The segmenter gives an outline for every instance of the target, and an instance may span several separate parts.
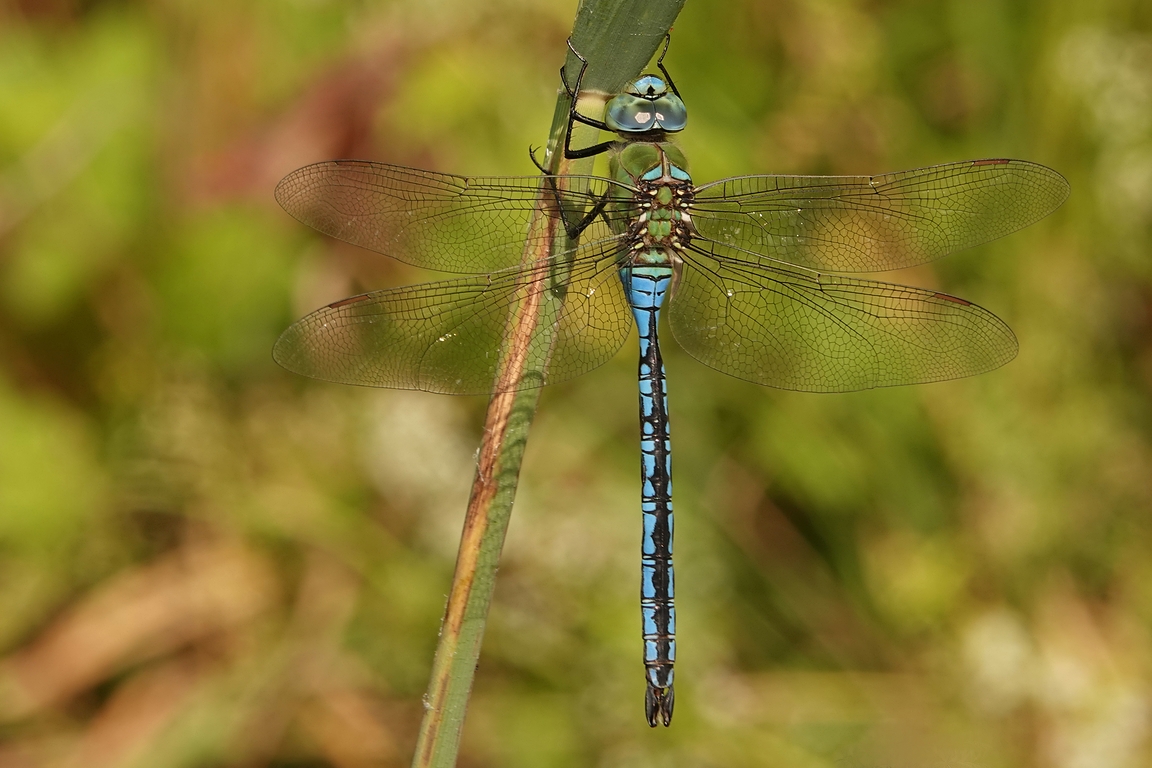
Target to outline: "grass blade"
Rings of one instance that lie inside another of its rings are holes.
[[[461,733],[494,587],[496,572],[516,490],[523,453],[541,390],[507,391],[504,387],[526,376],[539,375],[547,364],[549,349],[536,348],[541,337],[535,330],[548,319],[530,299],[525,301],[510,322],[494,394],[489,404],[474,482],[467,510],[457,562],[425,702],[425,712],[413,761],[414,768],[450,768],[455,765]],[[584,0],[578,9],[572,35],[573,43],[590,62],[584,81],[591,93],[588,101],[581,99],[582,112],[594,116],[602,114],[606,96],[640,73],[660,45],[685,0]],[[563,158],[562,148],[570,99],[562,89],[556,107],[544,163],[554,174],[586,174],[592,171],[593,158],[569,162]],[[556,232],[553,247],[525,253],[525,261],[545,259],[564,242],[564,232]],[[569,53],[565,74],[573,80],[580,63]],[[534,226],[549,219],[538,213]],[[540,207],[550,204],[545,194],[541,196]]]

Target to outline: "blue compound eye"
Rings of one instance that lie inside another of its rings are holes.
[[[608,103],[605,116],[605,124],[613,131],[628,133],[636,133],[645,132],[653,129],[657,121],[656,110],[653,102],[630,94],[622,94],[615,97]]]
[[[675,132],[685,129],[687,118],[687,112],[686,107],[681,99],[673,94],[668,94],[652,103],[653,109],[655,113],[656,127],[669,132]]]
[[[655,99],[660,97],[667,93],[667,87],[663,80],[653,75],[645,75],[632,82],[625,88],[624,92],[631,95],[638,96],[649,99]]]
[[[642,133],[655,130],[673,132],[682,131],[686,124],[687,116],[686,107],[681,99],[665,90],[659,98],[649,98],[628,92],[617,95],[608,102],[605,115],[605,123],[611,130],[624,133]],[[636,89],[647,81],[652,81],[664,89],[663,81],[651,76],[646,76],[629,85],[629,91]]]

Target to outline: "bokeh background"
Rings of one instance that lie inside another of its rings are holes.
[[[770,391],[714,373],[667,344],[676,463],[680,644],[676,720],[668,731],[644,724],[638,612],[639,470],[634,353],[544,393],[528,450],[462,749],[461,766],[762,766],[776,768],[1136,768],[1152,761],[1152,6],[1142,0],[689,0],[667,59],[692,113],[682,142],[699,181],[740,173],[874,173],[967,158],[1010,156],[1046,163],[1068,176],[1074,194],[1057,214],[1014,236],[887,279],[944,289],[996,310],[1018,332],[1022,353],[1007,367],[976,379],[844,396]],[[279,177],[307,162],[351,156],[464,173],[530,174],[527,146],[545,141],[575,0],[200,0],[6,0],[0,3],[0,765],[5,767],[401,766],[409,761],[458,538],[485,401],[419,393],[361,390],[303,380],[276,368],[269,351],[280,330],[307,311],[355,292],[438,277],[317,236],[276,208],[271,192]]]

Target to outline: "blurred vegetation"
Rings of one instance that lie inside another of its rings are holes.
[[[1048,164],[1071,179],[1073,198],[1050,219],[1002,241],[885,279],[940,287],[995,310],[1016,329],[1023,351],[1007,368],[970,380],[833,397],[769,391],[714,373],[667,345],[677,486],[680,648],[676,723],[666,732],[645,725],[637,592],[640,523],[634,354],[544,394],[530,445],[463,744],[462,766],[650,766],[1135,768],[1152,762],[1152,253],[1152,6],[1137,0],[727,0],[693,0],[679,18],[668,62],[692,113],[682,142],[700,182],[740,172],[870,173],[975,157],[1015,156]],[[352,156],[465,173],[530,174],[527,146],[544,143],[575,3],[516,0],[166,2],[11,0],[0,4],[0,766],[394,766],[410,757],[468,490],[484,401],[404,392],[357,390],[296,379],[271,363],[270,345],[289,322],[321,304],[364,290],[435,277],[311,233],[276,208],[270,192],[283,174],[310,161]]]

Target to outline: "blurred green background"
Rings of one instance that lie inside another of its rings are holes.
[[[944,289],[995,310],[1018,332],[1022,353],[1011,365],[976,379],[844,396],[769,391],[710,371],[667,344],[677,495],[680,650],[676,718],[671,730],[645,724],[638,607],[639,473],[634,350],[588,376],[546,390],[533,428],[462,749],[461,766],[763,766],[775,768],[1132,768],[1152,764],[1152,254],[1152,6],[1142,0],[691,0],[677,23],[668,63],[692,113],[682,140],[698,182],[739,173],[875,173],[968,158],[1012,156],[1049,164],[1070,178],[1073,196],[1053,217],[1004,240],[884,279]],[[351,156],[464,173],[531,174],[526,147],[545,142],[575,0],[249,0],[10,0],[0,3],[0,766],[395,767],[409,762],[472,472],[485,401],[307,382],[275,367],[269,352],[279,332],[304,312],[356,292],[437,277],[314,234],[275,207],[271,190],[283,174],[312,161]]]

